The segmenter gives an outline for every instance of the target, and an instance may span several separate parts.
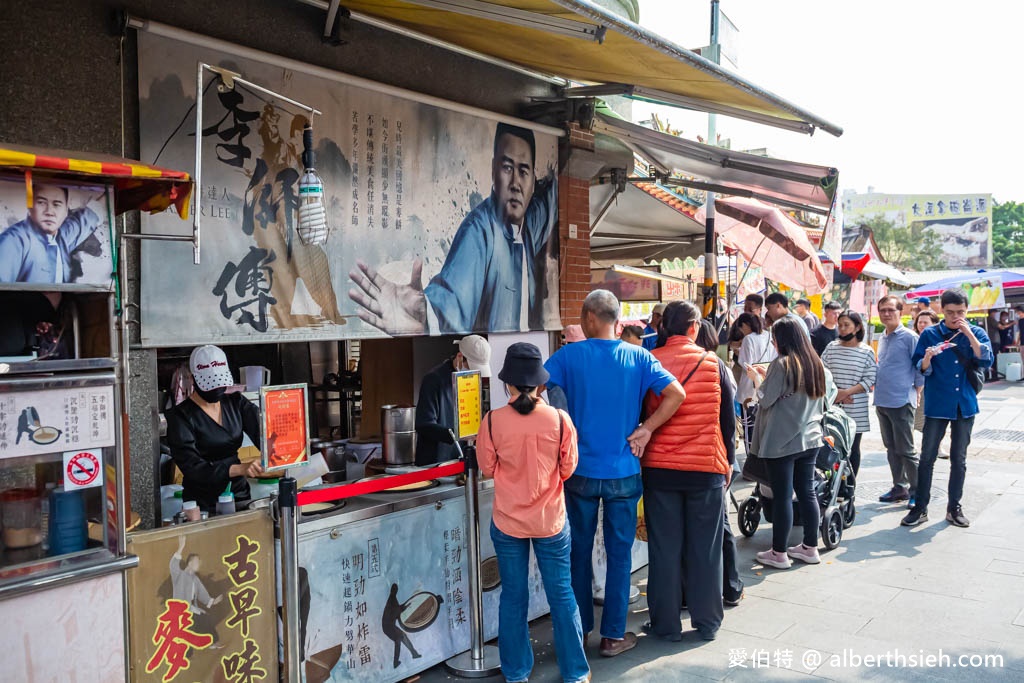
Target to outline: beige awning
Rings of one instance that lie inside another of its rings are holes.
[[[350,12],[352,18],[466,52],[486,56],[543,74],[558,76],[602,89],[594,94],[617,93],[810,133],[819,128],[838,136],[843,129],[713,63],[690,50],[681,47],[589,0],[345,0],[340,4]],[[322,0],[300,0],[318,6],[337,15],[339,5]]]

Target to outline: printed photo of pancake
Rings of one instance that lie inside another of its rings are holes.
[[[486,592],[494,590],[500,586],[501,580],[497,557],[492,556],[481,561],[481,582],[482,590]]]
[[[439,613],[441,604],[443,600],[440,596],[424,591],[412,595],[401,607],[400,622],[404,630],[411,633],[423,630],[430,626],[436,619]]]
[[[40,427],[33,431],[29,438],[38,445],[46,445],[51,444],[58,440],[61,434],[61,430],[54,427],[45,426],[47,427]]]

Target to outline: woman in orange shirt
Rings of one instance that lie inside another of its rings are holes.
[[[526,682],[534,664],[528,624],[529,586],[529,555],[532,542],[552,616],[555,647],[563,682],[576,683],[590,680],[590,672],[584,650],[580,614],[570,582],[570,531],[566,518],[563,483],[575,470],[578,458],[575,427],[566,413],[550,407],[538,396],[549,378],[539,348],[526,342],[510,345],[499,378],[505,383],[510,403],[487,414],[481,425],[477,442],[477,454],[481,473],[495,479],[495,498],[490,532],[497,557],[502,584],[499,606],[499,650],[502,672],[508,683]]]

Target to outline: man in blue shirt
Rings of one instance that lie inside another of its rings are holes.
[[[557,184],[554,175],[538,181],[535,174],[536,148],[533,131],[499,122],[495,133],[491,195],[477,206],[461,221],[441,270],[424,289],[422,285],[422,262],[416,259],[409,284],[394,284],[361,260],[348,276],[360,288],[349,291],[349,297],[359,305],[359,318],[391,335],[464,333],[469,332],[509,332],[543,328],[543,305],[546,297],[544,268],[549,240],[557,220]]]
[[[33,189],[33,202],[26,219],[10,226],[0,234],[0,283],[29,283],[62,284],[70,281],[71,267],[70,256],[101,223],[98,216],[88,207],[68,211],[68,188],[46,184],[36,184]]]
[[[878,499],[882,502],[890,503],[910,500],[914,502],[918,475],[918,457],[914,446],[913,427],[915,412],[924,379],[912,361],[918,339],[916,334],[901,325],[902,300],[894,296],[884,296],[877,303],[879,315],[886,332],[879,341],[877,377],[874,392],[874,400],[881,433],[892,475],[893,488]]]
[[[659,329],[663,313],[666,307],[666,303],[658,303],[653,308],[648,324],[644,327],[641,339],[643,348],[649,351],[655,349],[657,342]]]
[[[966,474],[966,451],[970,441],[975,415],[979,412],[977,394],[968,375],[993,365],[993,352],[989,338],[983,329],[967,322],[968,300],[966,293],[959,288],[943,291],[941,302],[944,320],[939,324],[922,331],[912,360],[925,377],[925,420],[916,494],[916,505],[900,523],[905,526],[915,526],[928,520],[927,507],[929,502],[934,464],[937,456],[939,443],[945,435],[947,427],[951,427],[950,472],[946,520],[957,527],[970,526],[960,505]]]
[[[630,586],[631,554],[637,519],[637,504],[642,492],[640,458],[652,432],[672,416],[685,398],[681,384],[644,348],[616,340],[615,333],[620,307],[613,293],[601,289],[589,293],[582,306],[581,323],[587,341],[564,346],[544,363],[550,375],[548,387],[556,386],[564,392],[570,416],[578,429],[579,463],[573,476],[564,483],[567,515],[571,530],[571,576],[585,634],[594,628],[592,581],[593,575],[592,557],[599,505],[604,504],[604,541],[607,554],[607,567],[600,651],[603,656],[615,656],[636,646],[636,634],[625,631]],[[648,390],[665,397],[657,411],[640,424],[641,403]]]

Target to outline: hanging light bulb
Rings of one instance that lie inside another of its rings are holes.
[[[323,183],[315,168],[315,154],[313,150],[312,124],[307,123],[304,127],[302,161],[305,169],[299,183],[298,228],[299,237],[305,244],[318,245],[323,244],[327,241],[328,231]]]

